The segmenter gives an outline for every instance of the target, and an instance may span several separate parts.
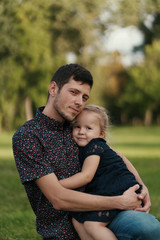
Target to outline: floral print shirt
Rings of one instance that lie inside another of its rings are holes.
[[[71,223],[71,219],[67,211],[55,210],[52,205],[43,194],[36,184],[34,180],[43,176],[53,173],[60,179],[66,178],[78,172],[80,168],[78,157],[78,149],[72,138],[72,132],[69,123],[62,123],[50,118],[42,113],[44,107],[40,107],[37,111],[35,118],[27,122],[17,130],[13,137],[13,150],[16,164],[22,183],[24,186],[32,208],[36,216],[36,220],[37,232],[45,239],[49,238],[53,239],[68,240],[75,240],[79,239]]]

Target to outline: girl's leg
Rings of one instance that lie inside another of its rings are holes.
[[[105,227],[109,224],[108,223],[100,222],[87,221],[85,222],[84,223],[84,227],[86,231],[92,238],[92,239],[97,240],[118,240],[114,233],[109,229]]]
[[[76,220],[73,218],[72,221],[73,225],[81,240],[94,240],[86,231],[84,227],[84,224],[80,223]]]

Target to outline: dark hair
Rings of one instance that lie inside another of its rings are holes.
[[[91,73],[86,69],[80,65],[76,64],[67,64],[62,66],[56,71],[51,80],[51,82],[54,81],[56,82],[59,88],[59,91],[63,86],[64,84],[68,83],[71,77],[76,81],[80,81],[80,82],[88,84],[92,89],[93,81],[93,79]]]

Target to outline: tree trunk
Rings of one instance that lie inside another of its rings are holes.
[[[152,121],[152,113],[151,109],[147,109],[145,115],[144,125],[147,126],[151,125]]]
[[[128,120],[127,115],[125,113],[121,113],[121,122],[123,125],[127,124]]]
[[[30,97],[27,96],[25,100],[25,107],[26,117],[27,121],[33,118],[32,103]]]
[[[160,125],[160,113],[157,117],[157,124]]]

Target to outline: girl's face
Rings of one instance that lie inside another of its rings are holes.
[[[73,137],[78,146],[83,147],[87,145],[93,138],[102,137],[104,137],[104,132],[101,130],[100,121],[98,117],[97,113],[91,112],[92,111],[83,110],[78,116],[73,127]]]

